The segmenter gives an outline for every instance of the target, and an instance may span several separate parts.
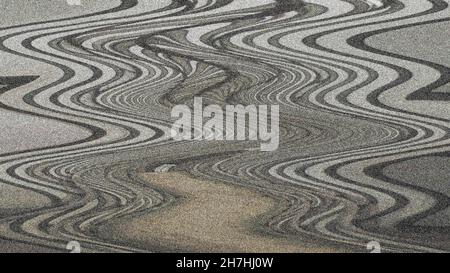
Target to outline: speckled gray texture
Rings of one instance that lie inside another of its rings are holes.
[[[238,248],[251,252],[257,250],[251,239],[265,237],[264,242],[289,242],[289,249],[309,249],[340,252],[367,252],[367,242],[380,241],[383,252],[445,252],[450,250],[450,166],[450,46],[447,33],[450,26],[448,1],[408,0],[390,1],[368,0],[219,0],[177,1],[165,0],[81,1],[81,7],[62,0],[0,1],[0,236],[0,252],[65,252],[68,241],[79,241],[83,252],[129,252],[220,251],[218,237],[204,239],[218,244],[202,244],[201,235],[212,236],[203,229],[223,222],[224,217],[246,221],[254,210],[241,206],[235,211],[237,202],[223,201],[218,207],[222,213],[182,230],[189,244],[173,241],[170,232],[177,229],[173,215],[188,210],[211,212],[206,205],[188,194],[177,194],[190,176],[194,184],[201,180],[204,193],[210,190],[225,200],[234,200],[240,196],[227,189],[245,189],[274,202],[274,207],[242,225],[237,224],[226,231],[245,226],[246,230],[222,235],[231,241],[250,242]],[[176,141],[170,135],[173,122],[171,111],[175,105],[191,105],[195,97],[202,97],[205,105],[280,105],[280,144],[277,151],[260,152],[259,144],[251,141]],[[160,233],[147,238],[146,224],[158,228]],[[158,181],[158,172],[174,172],[167,181]],[[151,222],[162,218],[167,228]],[[159,186],[169,184],[171,191]],[[132,229],[134,236],[123,233]]]

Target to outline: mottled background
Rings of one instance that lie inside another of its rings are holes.
[[[381,243],[383,252],[444,252],[450,250],[450,145],[450,81],[449,0],[117,0],[112,1],[82,0],[82,6],[69,5],[65,0],[5,0],[0,2],[0,246],[0,252],[67,252],[67,242],[78,241],[85,252],[367,252],[367,243],[374,241]],[[260,152],[258,143],[250,141],[173,141],[170,136],[172,106],[182,104],[191,105],[195,96],[202,97],[206,104],[280,105],[280,148],[274,152]]]

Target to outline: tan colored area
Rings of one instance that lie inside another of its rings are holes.
[[[51,201],[45,196],[35,192],[10,185],[6,184],[0,184],[0,208],[4,210],[11,210],[34,209],[39,208],[50,205]]]
[[[173,205],[151,214],[128,220],[124,223],[114,226],[113,230],[120,230],[121,236],[134,241],[138,240],[160,245],[178,250],[206,252],[248,252],[252,253],[265,252],[287,253],[292,252],[336,252],[331,249],[325,248],[306,247],[299,242],[295,242],[283,237],[276,237],[272,235],[259,233],[256,230],[260,217],[274,210],[278,202],[274,199],[259,194],[247,189],[230,185],[195,179],[181,173],[164,173],[158,174],[152,173],[150,174],[142,174],[142,177],[161,190],[179,197]]]

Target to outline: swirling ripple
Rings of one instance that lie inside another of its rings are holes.
[[[3,128],[0,156],[1,209],[0,234],[2,240],[64,251],[68,241],[78,240],[86,250],[97,252],[136,252],[157,250],[137,244],[121,242],[99,235],[99,227],[112,221],[158,210],[172,202],[174,197],[154,189],[137,175],[167,164],[200,178],[243,186],[273,197],[286,205],[263,224],[267,230],[294,238],[304,236],[350,248],[363,250],[369,241],[379,241],[387,252],[444,252],[450,250],[450,189],[448,185],[450,176],[450,110],[449,103],[450,61],[438,47],[450,20],[449,0],[164,0],[158,1],[122,0],[94,7],[86,6],[82,13],[58,14],[56,10],[38,19],[0,23],[0,100]],[[210,104],[280,104],[280,148],[269,156],[248,142],[176,142],[170,138],[170,111],[175,104],[190,104],[195,96],[201,96]]]

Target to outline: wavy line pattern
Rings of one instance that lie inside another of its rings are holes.
[[[88,252],[136,252],[157,250],[137,244],[120,242],[99,234],[99,227],[114,220],[156,211],[170,204],[175,198],[153,188],[136,174],[165,166],[206,179],[239,185],[270,195],[288,205],[264,224],[265,228],[275,233],[297,237],[305,236],[363,251],[368,241],[378,240],[388,252],[444,252],[450,250],[450,186],[450,142],[449,103],[450,61],[445,32],[450,26],[449,0],[161,0],[157,1],[123,0],[108,3],[93,1],[83,7],[69,7],[63,2],[41,1],[44,6],[53,5],[54,12],[41,10],[43,17],[33,19],[18,11],[26,1],[2,1],[8,20],[0,24],[0,101],[2,125],[0,159],[0,234],[2,241],[64,251],[68,241],[78,240]],[[255,150],[252,142],[174,142],[170,137],[170,110],[176,104],[191,104],[195,95],[212,104],[280,104],[280,149],[269,154]]]

